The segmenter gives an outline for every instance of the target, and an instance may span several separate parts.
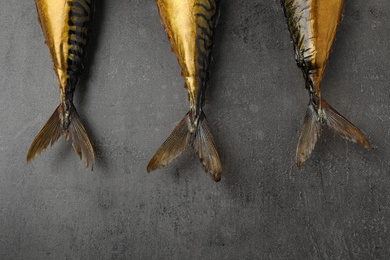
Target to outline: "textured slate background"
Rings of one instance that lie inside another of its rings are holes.
[[[385,259],[390,257],[389,217],[390,213],[390,113],[389,104],[390,52],[388,47],[390,39],[389,2],[385,0],[346,0],[345,16],[340,26],[323,83],[323,97],[367,135],[374,149],[369,152],[326,131],[319,141],[310,159],[299,172],[295,165],[295,152],[308,100],[301,73],[295,64],[292,45],[279,0],[223,1],[219,26],[217,30],[208,101],[205,111],[217,144],[223,166],[222,182],[216,183],[206,174],[190,148],[169,166],[151,174],[146,173],[147,162],[188,110],[187,95],[177,62],[165,33],[160,24],[155,0],[99,0],[92,43],[87,68],[75,94],[75,103],[96,150],[97,162],[95,172],[86,171],[69,143],[62,140],[28,165],[24,161],[32,141],[59,103],[58,86],[52,63],[37,17],[35,5],[32,1],[4,1],[0,10],[0,90],[0,259]]]

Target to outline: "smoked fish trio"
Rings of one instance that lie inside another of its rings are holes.
[[[177,157],[189,146],[193,147],[205,170],[216,181],[221,180],[222,168],[217,149],[203,110],[205,101],[215,26],[218,16],[218,0],[156,0],[162,25],[166,31],[173,50],[177,56],[188,93],[190,107],[189,111],[154,155],[147,166],[148,172],[165,167]],[[84,164],[93,170],[95,162],[94,152],[89,138],[73,103],[73,95],[83,69],[92,16],[94,7],[94,0],[35,0],[39,20],[54,66],[60,88],[60,104],[34,140],[25,159],[29,162],[50,146],[54,145],[62,134],[67,140],[72,139],[72,146],[80,158],[84,157]],[[296,163],[299,169],[310,155],[325,125],[346,140],[356,143],[370,150],[371,146],[365,135],[355,126],[329,105],[321,96],[321,85],[329,55],[344,8],[344,0],[281,0],[283,9],[294,46],[296,63],[302,71],[310,99],[296,153]]]
[[[173,50],[177,56],[179,64],[182,70],[181,74],[185,79],[185,87],[188,91],[188,95],[190,106],[190,110],[168,138],[155,153],[147,166],[148,172],[164,167],[171,162],[185,150],[190,145],[194,148],[206,172],[210,172],[211,177],[218,182],[221,178],[222,169],[219,157],[212,134],[206,120],[203,110],[203,106],[205,102],[205,95],[209,73],[209,66],[215,26],[218,14],[218,0],[157,0],[158,9],[160,14],[161,22],[167,33]]]
[[[56,109],[45,125],[34,140],[27,154],[27,162],[31,161],[42,152],[51,144],[51,146],[58,140],[61,135],[65,136],[66,140],[72,139],[72,146],[81,159],[84,155],[84,162],[87,168],[90,166],[92,171],[95,163],[94,151],[87,134],[73,103],[73,94],[83,69],[90,24],[92,15],[94,0],[35,0],[40,24],[54,64],[54,70],[58,78],[58,83],[60,87],[60,104]]]
[[[316,143],[322,132],[324,125],[326,125],[342,138],[360,145],[369,150],[371,149],[370,143],[366,137],[361,131],[329,105],[321,96],[321,83],[325,70],[332,44],[335,38],[337,28],[341,19],[344,6],[344,0],[281,0],[282,5],[294,46],[296,63],[303,73],[306,85],[306,88],[309,92],[310,99],[305,118],[302,132],[299,139],[296,155],[296,164],[299,169],[305,161],[310,155]]]

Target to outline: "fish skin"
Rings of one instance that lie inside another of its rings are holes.
[[[310,98],[309,106],[306,113],[304,125],[299,141],[297,149],[297,165],[299,169],[305,160],[309,157],[316,143],[322,132],[323,125],[327,125],[336,133],[347,140],[361,145],[370,151],[371,147],[368,140],[362,132],[330,106],[321,96],[321,84],[333,42],[335,39],[337,28],[341,19],[344,7],[344,0],[281,0],[281,2],[288,25],[291,37],[294,43],[295,57],[298,67],[302,70],[305,81],[306,88],[309,92]]]
[[[215,24],[217,18],[218,2],[213,0],[202,1],[198,0],[157,0],[157,3],[162,21],[173,49],[177,56],[179,64],[182,69],[182,74],[186,82],[185,86],[188,90],[189,94],[190,108],[194,111],[200,111],[204,102],[208,72],[208,68],[210,61],[212,44]]]
[[[337,28],[339,24],[344,5],[344,0],[282,0],[284,9],[288,22],[289,27],[294,44],[297,65],[301,68],[310,87],[308,90],[313,92],[320,97],[321,82],[324,74],[332,44],[335,38]]]
[[[58,82],[60,89],[60,96],[61,100],[60,104],[33,142],[27,155],[27,163],[32,160],[47,148],[49,144],[53,145],[58,140],[61,135],[65,136],[66,140],[72,139],[72,144],[76,152],[81,158],[84,154],[84,162],[88,169],[90,161],[92,171],[95,163],[94,153],[92,146],[75,108],[73,102],[73,94],[84,67],[84,61],[87,43],[89,35],[89,29],[93,11],[94,4],[94,0],[35,0],[39,20],[54,66],[54,70],[58,78]]]
[[[84,50],[87,40],[89,21],[91,17],[91,0],[69,0],[71,1],[58,0],[54,1],[50,0],[36,0],[37,10],[40,24],[45,37],[46,43],[50,51],[50,54],[54,64],[54,70],[57,75],[61,93],[61,100],[65,102],[67,94],[70,94],[67,88],[74,88],[76,84],[72,84],[68,81],[77,81],[82,71],[85,52]],[[73,4],[74,9],[73,13],[79,15],[83,15],[85,11],[88,15],[78,25],[71,21],[75,19],[71,14]],[[70,52],[71,48],[79,51],[82,55],[76,55]],[[72,39],[76,39],[79,41],[75,44],[71,44]],[[70,31],[79,32],[78,34],[70,33]]]
[[[148,172],[164,167],[180,154],[190,144],[195,150],[206,172],[210,172],[215,181],[220,181],[222,169],[215,144],[202,109],[205,102],[205,94],[207,87],[207,82],[209,75],[209,67],[213,42],[214,31],[218,15],[218,1],[212,0],[157,0],[157,3],[162,24],[166,31],[174,52],[177,56],[179,64],[182,70],[181,74],[184,78],[190,104],[190,110],[185,117],[167,140],[158,150],[149,163],[147,167]]]

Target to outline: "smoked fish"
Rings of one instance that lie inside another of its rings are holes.
[[[328,104],[321,96],[321,83],[331,49],[342,14],[344,6],[344,0],[281,0],[282,5],[294,46],[296,63],[303,73],[306,85],[306,88],[309,92],[310,99],[305,118],[302,132],[299,139],[296,155],[296,164],[299,169],[305,161],[310,155],[314,147],[317,140],[321,135],[323,126],[326,125],[342,138],[360,145],[369,150],[371,149],[370,143],[364,134],[356,127]]]
[[[58,78],[58,83],[60,87],[60,95],[61,99],[60,104],[56,109],[45,125],[34,140],[27,154],[27,164],[42,152],[51,144],[51,146],[58,140],[61,135],[65,136],[66,140],[72,139],[72,146],[81,159],[84,154],[84,162],[87,168],[91,165],[92,171],[95,163],[94,151],[91,144],[84,127],[73,103],[73,95],[74,91],[84,67],[83,63],[84,61],[93,7],[94,0],[35,0],[40,24],[54,64],[54,70]]]
[[[218,182],[221,178],[222,168],[217,150],[203,110],[203,106],[205,102],[205,95],[209,73],[208,67],[211,59],[211,51],[213,43],[214,30],[218,14],[218,0],[157,0],[161,22],[167,33],[173,50],[176,54],[182,70],[182,75],[185,79],[185,87],[188,91],[188,96],[190,104],[190,110],[174,130],[168,138],[156,152],[147,166],[148,172],[164,167],[171,162],[184,151],[187,146],[191,145],[195,150],[206,172],[209,172],[213,179]]]

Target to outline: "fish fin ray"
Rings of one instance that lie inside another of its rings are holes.
[[[328,104],[325,100],[321,99],[321,106],[325,116],[320,120],[314,104],[310,103],[306,113],[303,129],[299,140],[296,157],[297,161],[297,167],[300,168],[305,161],[310,155],[316,143],[322,132],[322,128],[325,123],[335,133],[341,137],[349,141],[365,147],[367,150],[371,150],[370,144],[367,138],[360,130]]]
[[[76,153],[79,155],[80,159],[84,158],[84,162],[87,169],[91,164],[91,171],[93,171],[95,163],[95,158],[93,148],[87,134],[85,129],[78,114],[76,109],[73,106],[71,113],[72,120],[69,126],[69,130],[71,137],[72,141],[72,145]]]
[[[147,166],[147,171],[150,172],[157,169],[165,167],[183,152],[190,143],[194,149],[206,172],[209,172],[212,177],[215,181],[219,181],[221,178],[222,168],[216,147],[210,130],[205,118],[204,114],[201,115],[195,132],[191,133],[190,129],[191,125],[190,113],[188,113],[178,125],[167,139],[156,152]]]
[[[68,129],[64,130],[61,126],[60,111],[62,109],[59,105],[47,122],[34,140],[28,152],[26,160],[28,164],[36,157],[48,148],[49,143],[51,147],[57,142],[61,135],[64,135],[67,141],[71,136],[72,140],[72,145],[74,149],[81,159],[84,153],[84,162],[87,168],[89,167],[89,161],[91,161],[91,169],[92,171],[95,163],[94,153],[92,146],[89,140],[84,127],[81,122],[76,110],[73,105],[71,109],[71,121],[69,125]]]
[[[62,130],[60,124],[60,120],[59,111],[60,107],[57,107],[56,109],[47,122],[38,134],[31,145],[26,158],[27,163],[31,162],[32,160],[48,148],[49,144],[51,148],[58,140],[62,133]]]
[[[191,140],[191,134],[189,131],[190,121],[189,112],[183,119],[176,127],[170,135],[162,145],[158,149],[152,158],[149,162],[147,166],[147,170],[149,173],[157,169],[163,168],[171,162],[183,152],[189,144]]]
[[[206,117],[202,113],[199,123],[195,138],[193,142],[193,146],[199,159],[202,163],[205,171],[209,173],[216,182],[220,181],[222,172],[222,168],[219,156],[216,147],[214,140],[209,127],[206,120]]]
[[[340,114],[333,108],[324,100],[322,98],[322,106],[325,111],[326,117],[327,117],[326,122],[328,127],[333,130],[336,134],[345,139],[349,141],[360,145],[364,147],[369,150],[371,150],[370,144],[367,138],[360,130],[344,117]]]
[[[298,168],[300,169],[302,165],[310,155],[313,150],[318,139],[321,135],[322,131],[322,126],[318,119],[318,117],[313,104],[311,102],[307,109],[304,122],[302,131],[300,136],[296,153],[296,163]]]

